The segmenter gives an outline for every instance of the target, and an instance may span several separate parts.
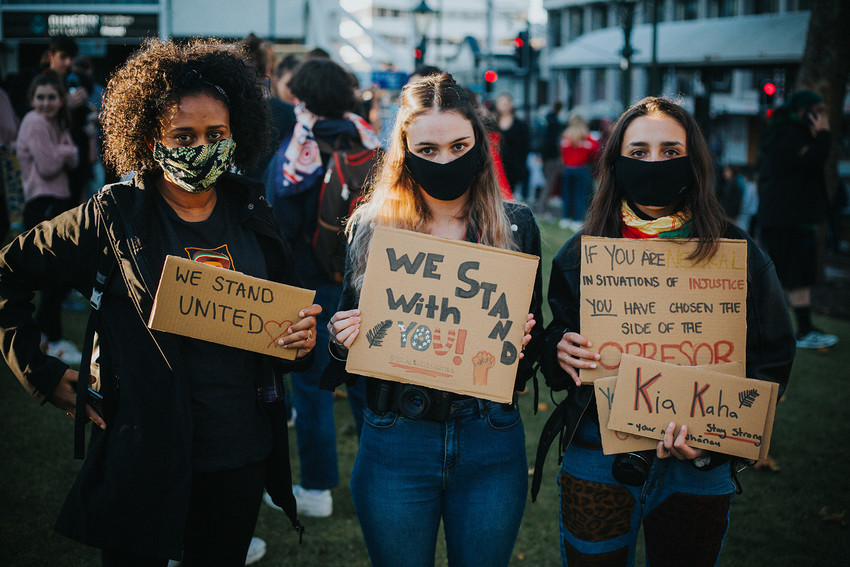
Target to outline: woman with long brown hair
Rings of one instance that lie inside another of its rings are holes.
[[[780,383],[780,394],[787,382],[795,350],[788,314],[772,262],[745,233],[726,220],[716,197],[709,148],[696,122],[682,107],[664,98],[648,97],[628,109],[616,123],[601,158],[599,188],[591,204],[584,228],[561,247],[553,262],[548,298],[554,319],[547,328],[541,366],[550,388],[570,392],[564,403],[564,453],[560,473],[560,537],[563,565],[633,565],[638,531],[642,524],[646,540],[647,565],[715,565],[728,527],[729,508],[734,491],[730,457],[686,446],[687,427],[671,423],[654,451],[639,456],[647,465],[643,478],[626,478],[615,472],[616,455],[604,455],[591,385],[582,385],[581,370],[595,368],[601,357],[581,331],[579,318],[580,276],[579,246],[582,234],[615,238],[694,238],[698,244],[689,258],[695,262],[710,259],[717,250],[720,238],[747,240],[747,301],[746,376]],[[544,432],[550,440],[557,432]]]

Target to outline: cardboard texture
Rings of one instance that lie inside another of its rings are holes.
[[[616,386],[617,375],[603,378],[597,378],[593,383],[603,451],[605,455],[655,449],[658,440],[608,429],[610,411]],[[738,362],[702,366],[709,370],[739,377],[745,377],[745,369],[743,364]]]
[[[360,298],[361,325],[360,334],[349,351],[346,367],[348,372],[399,382],[416,384],[504,403],[512,402],[517,366],[539,260],[536,256],[386,227],[375,227]]]
[[[767,430],[769,410],[773,397],[771,382],[736,377],[700,368],[679,366],[623,354],[619,370],[608,425],[609,429],[659,439],[663,438],[665,429],[670,422],[688,426],[687,445],[751,459],[759,459],[763,442],[771,435]]]
[[[241,273],[175,256],[167,256],[161,276],[148,326],[154,330],[168,332],[290,360],[295,359],[296,349],[286,349],[277,345],[277,341],[292,324],[300,320],[298,313],[306,307],[312,305],[315,292],[245,275]]]
[[[616,373],[622,353],[688,366],[736,361],[745,362],[746,320],[746,241],[721,239],[719,249],[710,261],[695,265],[686,258],[696,246],[695,241],[678,239],[618,239],[583,236],[581,244],[581,301],[580,312],[581,334],[588,338],[601,356],[597,370],[581,370],[582,382],[587,383]]]

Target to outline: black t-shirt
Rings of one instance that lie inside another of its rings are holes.
[[[188,380],[192,403],[193,431],[193,467],[199,471],[227,470],[264,459],[268,456],[272,445],[271,429],[256,395],[257,355],[247,351],[192,338],[181,338],[188,376],[182,377]],[[267,278],[265,260],[254,233],[239,224],[236,201],[224,191],[218,191],[216,204],[209,218],[200,222],[183,221],[158,193],[157,196],[157,221],[162,235],[164,253],[241,272],[259,278]]]

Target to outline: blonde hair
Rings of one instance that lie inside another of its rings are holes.
[[[353,213],[345,229],[349,240],[348,263],[354,288],[360,293],[374,227],[379,225],[421,232],[433,215],[405,163],[408,127],[416,118],[433,110],[457,113],[459,117],[470,121],[475,135],[475,146],[468,151],[479,151],[482,167],[471,184],[466,208],[462,214],[467,218],[470,228],[479,235],[479,243],[505,249],[517,249],[504,207],[499,185],[490,151],[488,137],[477,108],[470,97],[447,72],[427,76],[404,87],[401,96],[401,103],[389,141],[389,148],[384,154],[377,173],[365,200]]]
[[[586,141],[589,135],[589,129],[587,123],[583,117],[574,113],[569,119],[567,128],[564,132],[563,137],[567,139],[573,145],[579,145],[585,141]]]

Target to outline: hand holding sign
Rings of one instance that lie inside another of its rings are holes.
[[[585,337],[578,333],[573,332],[569,332],[564,334],[561,340],[556,347],[556,353],[560,367],[569,374],[577,386],[581,386],[582,382],[578,370],[584,368],[589,370],[593,370],[597,368],[597,362],[600,358],[600,354],[586,349],[592,347],[591,342]]]
[[[318,304],[314,304],[299,312],[300,321],[293,325],[289,326],[285,332],[278,339],[278,345],[288,349],[296,349],[296,358],[302,358],[308,354],[315,346],[316,342],[316,328],[317,324],[316,317],[322,312],[322,307]]]

